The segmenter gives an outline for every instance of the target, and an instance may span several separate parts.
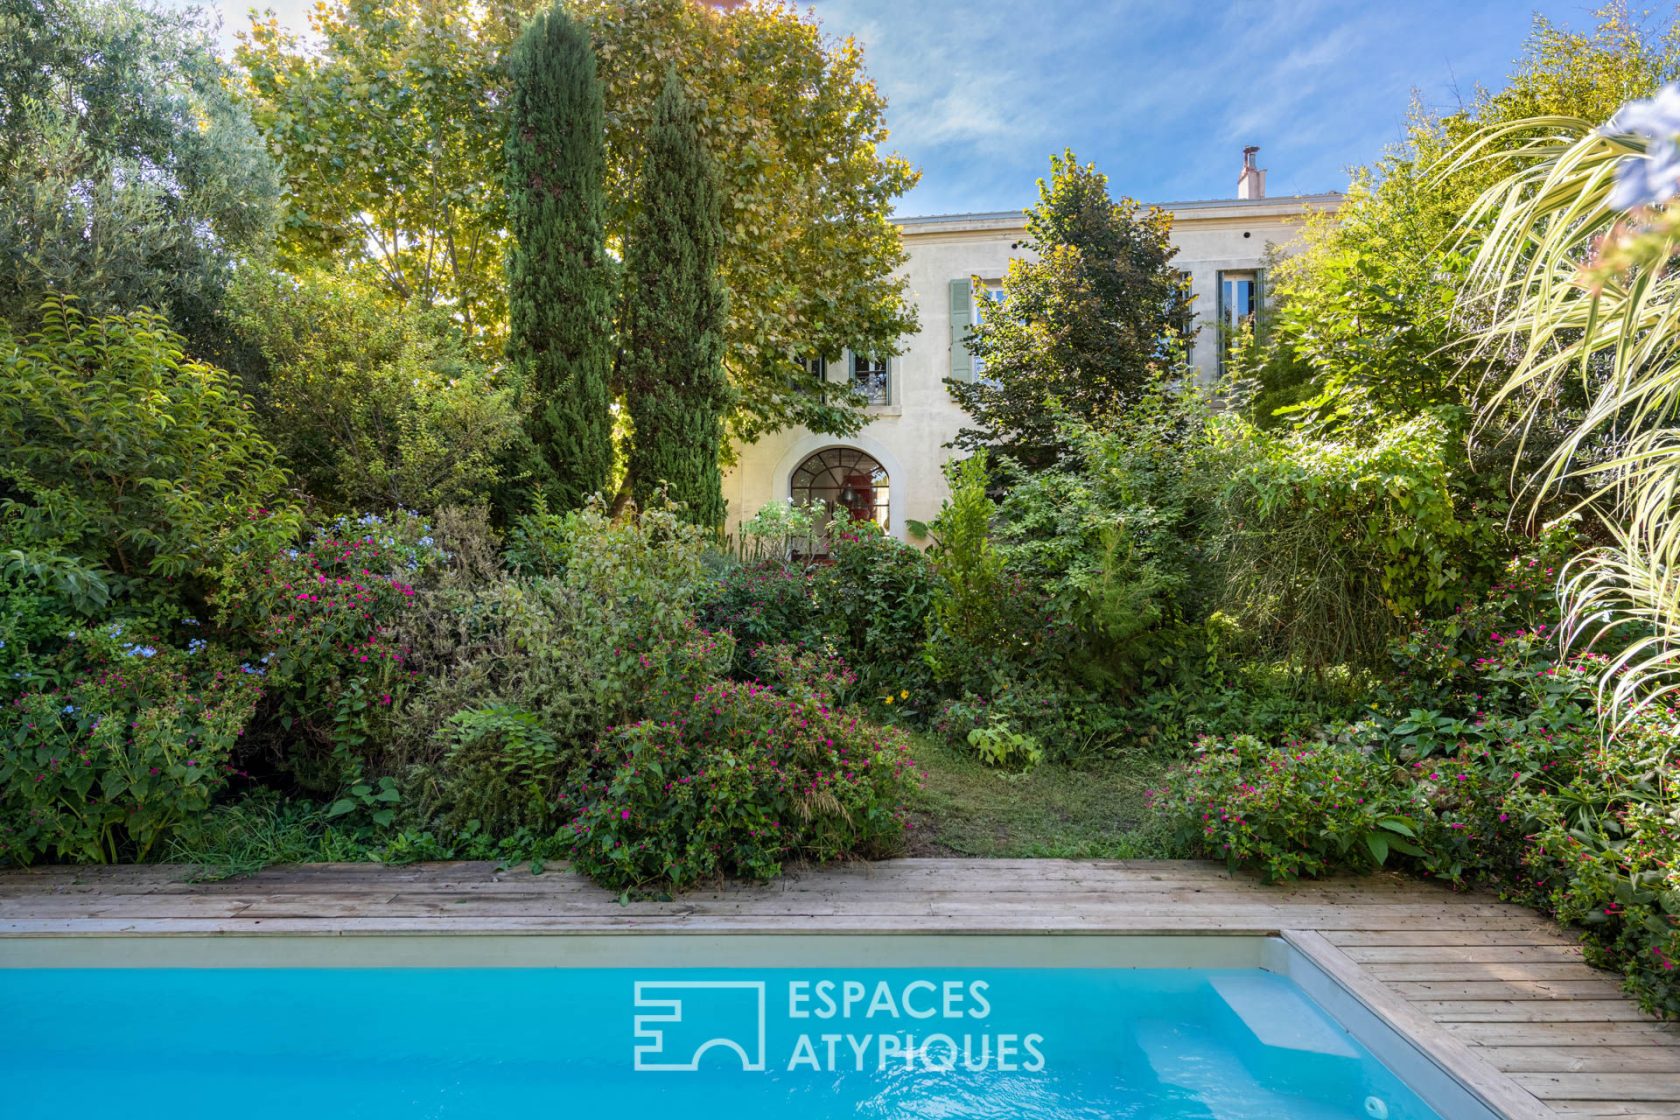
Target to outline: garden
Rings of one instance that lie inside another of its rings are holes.
[[[1384,868],[1501,893],[1569,924],[1653,1013],[1680,1016],[1676,670],[1677,353],[1680,33],[1609,10],[1585,31],[1539,22],[1509,81],[1444,117],[1417,111],[1407,137],[1268,268],[1259,318],[1227,337],[1190,339],[1166,213],[1122,197],[1071,152],[1053,157],[999,306],[965,340],[988,376],[949,386],[974,423],[950,450],[950,500],[904,542],[838,508],[772,503],[727,534],[721,476],[739,443],[792,426],[845,437],[862,427],[865,401],[810,376],[805,356],[891,348],[917,326],[891,210],[916,173],[886,148],[885,107],[857,49],[779,4],[713,10],[678,0],[376,4],[331,0],[314,13],[315,46],[259,19],[224,62],[198,19],[119,0],[28,0],[0,18],[0,865],[181,861],[225,877],[284,862],[470,860],[575,868],[622,897],[661,897],[725,878],[770,879],[799,864],[920,854],[1220,859],[1275,881]],[[1188,345],[1228,347],[1225,381],[1198,387],[1187,375]]]

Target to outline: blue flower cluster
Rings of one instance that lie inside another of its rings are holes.
[[[1680,92],[1680,83],[1662,87],[1652,98],[1627,103],[1602,130],[1606,135],[1639,137],[1645,144],[1645,152],[1623,158],[1617,166],[1615,185],[1608,200],[1610,207],[1620,210],[1663,204],[1680,193]]]

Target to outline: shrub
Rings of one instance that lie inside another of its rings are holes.
[[[115,594],[147,594],[190,601],[206,592],[219,568],[239,557],[276,548],[295,532],[295,516],[278,502],[286,480],[256,424],[250,404],[222,371],[184,356],[183,341],[150,311],[88,319],[69,301],[55,297],[42,306],[40,330],[18,339],[0,329],[0,448],[0,535],[14,560],[33,566],[45,556],[85,562]]]
[[[832,709],[816,697],[787,696],[761,685],[720,681],[701,690],[663,718],[642,721],[613,732],[596,748],[587,778],[575,797],[572,858],[577,868],[610,888],[625,890],[678,889],[719,876],[769,879],[789,860],[823,861],[850,855],[872,857],[893,852],[902,841],[905,825],[904,801],[918,781],[906,738]]]
[[[742,676],[767,675],[770,670],[759,658],[759,652],[772,645],[820,646],[826,638],[814,597],[816,578],[812,568],[777,557],[739,563],[728,561],[700,607],[701,623],[712,630],[728,630],[737,640],[737,663],[733,669]]]
[[[814,500],[804,504],[787,501],[773,501],[760,508],[754,516],[741,524],[737,554],[746,563],[768,560],[784,561],[797,556],[809,557],[815,552],[827,510],[822,502]]]
[[[1038,658],[1055,677],[1074,677],[1111,692],[1136,693],[1141,682],[1161,676],[1198,644],[1214,592],[1217,477],[1226,460],[1209,438],[1205,403],[1194,393],[1157,386],[1110,429],[1070,428],[1064,437],[1070,451],[1057,468],[1036,474],[1014,486],[1001,504],[998,538],[1008,577],[1000,589],[1001,629],[1016,636],[1014,660]]]
[[[366,759],[387,738],[413,678],[406,652],[394,638],[394,626],[415,595],[415,584],[444,559],[424,518],[401,510],[394,515],[343,516],[316,529],[306,544],[262,558],[249,557],[240,573],[241,597],[225,605],[224,616],[264,652],[253,661],[253,671],[264,677],[274,697],[278,723],[294,742],[282,762],[305,787],[329,793],[348,780],[352,759]]]
[[[420,587],[392,633],[415,677],[401,720],[378,765],[401,777],[421,804],[437,805],[437,785],[473,781],[469,776],[455,776],[446,753],[456,713],[478,709],[515,709],[534,716],[536,727],[556,743],[555,780],[566,781],[605,730],[691,695],[729,669],[736,645],[727,633],[712,633],[695,624],[695,606],[704,585],[705,533],[660,508],[614,520],[596,505],[568,516],[550,544],[563,559],[550,577],[501,576],[480,586]],[[482,827],[494,835],[494,821],[484,818]],[[514,796],[505,790],[485,796]]]
[[[1037,738],[1018,732],[1001,720],[995,720],[984,726],[971,729],[966,736],[967,743],[976,753],[983,764],[1001,769],[1026,770],[1033,768],[1045,759],[1045,750]]]
[[[1670,785],[1680,733],[1680,714],[1651,707],[1607,737],[1598,688],[1605,655],[1560,656],[1551,623],[1540,622],[1554,582],[1541,558],[1514,564],[1489,597],[1393,645],[1398,683],[1377,698],[1363,723],[1324,729],[1312,742],[1271,748],[1249,737],[1209,744],[1156,795],[1153,802],[1201,852],[1257,866],[1270,878],[1325,874],[1338,868],[1367,869],[1397,854],[1422,872],[1457,883],[1482,879],[1587,931],[1592,957],[1626,973],[1629,987],[1649,1010],[1680,1016],[1680,987],[1674,983],[1674,956],[1680,949],[1680,892],[1670,870],[1680,838]]]
[[[329,510],[424,508],[482,500],[502,482],[501,462],[521,431],[511,393],[470,357],[445,309],[422,310],[393,301],[353,279],[323,274],[291,276],[252,268],[241,273],[232,290],[232,319],[242,340],[262,355],[268,371],[261,393],[273,440],[310,494]]]
[[[470,828],[494,837],[509,836],[524,828],[536,833],[551,833],[556,823],[556,807],[565,770],[560,741],[543,729],[536,714],[512,707],[497,706],[462,710],[454,714],[438,735],[447,747],[434,773],[415,775],[428,791],[420,807],[421,816],[449,835],[463,834]]]
[[[920,550],[889,537],[874,521],[847,521],[842,517],[829,528],[831,563],[816,570],[812,594],[823,636],[859,675],[866,692],[895,695],[906,690],[919,694],[929,690],[930,675],[921,657],[936,581],[930,561]]]
[[[1378,756],[1324,742],[1271,747],[1248,735],[1199,743],[1194,758],[1171,776],[1165,788],[1153,792],[1151,805],[1178,822],[1181,842],[1233,864],[1256,865],[1268,880],[1318,876],[1341,868],[1372,869],[1387,861],[1390,850],[1415,851],[1417,805],[1411,789],[1393,780],[1394,764]]]
[[[843,659],[829,650],[811,650],[789,643],[762,646],[753,652],[753,660],[764,667],[764,680],[790,695],[815,699],[823,703],[844,706],[854,695],[859,678]]]
[[[987,455],[983,452],[946,468],[952,491],[932,525],[911,527],[933,539],[930,555],[939,578],[934,587],[930,624],[923,655],[936,679],[943,683],[975,680],[977,666],[1003,637],[1007,641],[1013,631],[1003,577],[1003,558],[991,539],[997,508],[988,493]]]
[[[1282,437],[1256,432],[1233,420],[1226,428],[1236,442],[1248,444],[1253,452],[1224,488],[1226,577],[1222,609],[1265,648],[1315,670],[1347,662],[1379,663],[1388,644],[1422,619],[1442,612],[1492,581],[1503,542],[1493,525],[1461,505],[1453,485],[1462,457],[1448,416],[1425,414],[1387,428],[1374,437],[1332,441],[1293,433]]]
[[[144,860],[181,827],[203,813],[227,779],[230,757],[261,695],[256,676],[242,669],[237,656],[199,639],[180,651],[155,640],[130,638],[119,622],[72,636],[63,657],[78,670],[63,686],[28,692],[12,700],[0,723],[0,862],[28,863],[43,856],[74,861]]]

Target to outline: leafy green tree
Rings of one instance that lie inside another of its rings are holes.
[[[615,279],[604,241],[602,184],[604,156],[602,91],[587,32],[559,6],[535,17],[512,51],[512,93],[507,140],[507,189],[513,244],[508,267],[511,319],[510,356],[530,401],[528,425],[534,452],[531,465],[537,486],[554,508],[572,509],[608,489],[613,465],[612,430],[608,384],[613,356],[612,307]]]
[[[1179,323],[1189,298],[1187,284],[1169,265],[1176,251],[1169,243],[1170,214],[1128,199],[1111,199],[1106,177],[1068,152],[1051,158],[1051,179],[1039,181],[1039,203],[1028,212],[1027,245],[1037,258],[1012,260],[1004,280],[1002,305],[987,304],[969,344],[984,375],[971,382],[948,382],[953,395],[976,423],[960,433],[955,444],[966,451],[992,447],[1030,470],[1052,465],[1066,449],[1057,424],[1064,417],[1093,423],[1116,415],[1141,399],[1171,360]]]
[[[295,515],[282,504],[286,478],[258,429],[252,406],[223,371],[183,356],[181,339],[158,314],[146,311],[90,319],[68,301],[52,296],[40,308],[38,330],[18,338],[0,327],[0,449],[0,538],[12,558],[69,555],[102,572],[114,593],[133,593],[150,576],[159,594],[180,595],[203,590],[225,562],[242,553],[271,549],[295,530]]]
[[[1468,258],[1460,248],[1460,223],[1479,195],[1506,170],[1493,158],[1453,164],[1450,153],[1479,129],[1500,130],[1498,142],[1482,154],[1519,149],[1537,130],[1512,126],[1532,118],[1563,116],[1602,123],[1626,100],[1644,95],[1680,73],[1680,45],[1674,25],[1652,32],[1617,5],[1602,9],[1591,32],[1572,31],[1539,17],[1507,87],[1480,93],[1458,112],[1438,117],[1415,108],[1405,145],[1356,175],[1338,212],[1307,221],[1302,233],[1303,250],[1268,269],[1270,305],[1250,374],[1260,382],[1252,411],[1260,425],[1295,424],[1326,432],[1347,428],[1365,433],[1445,404],[1471,410],[1479,383],[1509,373],[1507,356],[1489,349],[1466,367],[1467,347],[1486,316],[1481,308],[1462,299]],[[1567,386],[1554,385],[1545,410],[1523,423],[1512,414],[1482,431],[1478,460],[1511,462],[1515,443],[1514,431],[1528,429],[1531,449],[1543,453],[1575,402]]]
[[[92,314],[149,307],[165,314],[199,354],[215,351],[220,337],[216,316],[233,259],[267,248],[280,204],[278,174],[247,114],[225,89],[226,72],[197,16],[154,9],[129,0],[16,0],[0,7],[0,317],[26,330],[49,292],[75,295]]]
[[[287,204],[277,263],[294,272],[342,269],[381,287],[404,304],[449,310],[480,357],[499,356],[506,339],[505,249],[507,219],[502,177],[506,67],[503,57],[533,4],[466,5],[446,0],[344,0],[317,6],[308,13],[314,44],[284,29],[273,15],[255,20],[236,50],[254,120],[285,168]]]
[[[863,422],[862,407],[804,373],[799,357],[854,349],[887,354],[916,324],[899,272],[905,256],[889,210],[918,177],[904,160],[886,152],[885,100],[866,75],[857,43],[825,41],[817,24],[788,4],[747,4],[724,9],[683,0],[565,0],[590,33],[606,95],[606,233],[610,244],[626,240],[636,211],[639,170],[664,73],[674,65],[684,76],[702,139],[717,163],[723,235],[718,268],[730,296],[725,363],[737,394],[729,422],[732,433],[747,439],[794,424],[833,434],[855,432]],[[399,297],[443,304],[458,315],[483,356],[496,355],[507,326],[501,297],[507,221],[500,198],[509,77],[501,60],[536,0],[497,0],[474,6],[442,0],[329,0],[311,18],[319,48],[284,34],[272,20],[255,25],[238,51],[259,126],[287,170],[289,213],[282,239],[283,264],[298,271],[305,261],[364,269]]]
[[[722,238],[714,166],[699,136],[694,113],[675,70],[671,70],[660,95],[643,168],[639,203],[626,248],[626,282],[620,376],[634,429],[628,472],[633,494],[644,506],[654,500],[662,485],[696,525],[721,529],[726,511],[719,467],[730,387],[722,364],[727,295],[716,272]]]
[[[308,273],[297,277],[252,267],[237,277],[229,293],[228,310],[236,336],[260,356],[266,368],[258,401],[268,434],[305,489],[324,509],[334,513],[398,508],[425,509],[480,503],[504,481],[504,461],[518,442],[521,423],[511,395],[467,349],[445,311],[400,304],[380,289],[344,275]]]

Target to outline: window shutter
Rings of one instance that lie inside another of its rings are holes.
[[[1267,279],[1267,272],[1263,269],[1257,269],[1255,273],[1255,281],[1253,303],[1254,310],[1257,319],[1264,306],[1265,294],[1265,287]]]
[[[973,297],[971,277],[963,277],[949,282],[951,330],[950,379],[958,381],[971,381],[973,376],[973,357],[966,344],[973,324]]]

